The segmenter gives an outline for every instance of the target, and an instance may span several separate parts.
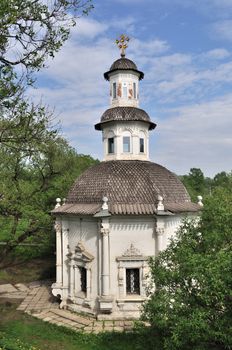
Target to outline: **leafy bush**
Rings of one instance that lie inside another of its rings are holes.
[[[153,285],[157,286],[155,292],[150,289],[150,298],[144,307],[144,319],[151,323],[151,332],[160,338],[162,349],[176,349],[180,350],[195,349],[199,350],[212,349],[232,349],[232,249],[232,190],[217,189],[210,198],[206,201],[201,220],[197,223],[192,221],[185,221],[179,231],[176,238],[171,241],[167,249],[150,261]]]

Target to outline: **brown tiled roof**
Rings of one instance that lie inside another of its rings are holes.
[[[140,80],[143,79],[144,75],[144,73],[138,70],[136,64],[131,60],[127,58],[123,57],[118,59],[111,65],[110,70],[105,73],[104,74],[104,78],[107,80],[109,80],[109,74],[118,70],[131,70],[136,72],[139,73],[139,78]]]
[[[197,204],[191,203],[190,198],[185,188],[177,176],[165,168],[157,164],[147,161],[139,161],[120,160],[116,161],[105,161],[93,166],[85,171],[76,181],[70,191],[67,198],[67,204],[54,210],[53,213],[81,214],[92,215],[101,209],[103,195],[108,197],[109,212],[112,214],[131,214],[140,215],[155,214],[159,195],[163,196],[165,210],[173,212],[194,212],[199,210],[200,208]]]
[[[102,128],[102,124],[105,123],[113,121],[143,121],[149,123],[149,129],[153,129],[157,126],[156,125],[155,123],[151,122],[149,115],[142,109],[134,107],[127,107],[121,106],[123,107],[116,107],[107,109],[103,114],[101,118],[101,122],[95,125],[95,129],[97,130],[101,130]]]
[[[93,215],[97,213],[101,208],[102,203],[92,203],[88,204],[84,203],[75,203],[77,204],[72,203],[68,203],[66,204],[61,206],[53,210],[52,211],[53,214],[71,214],[88,215],[92,214]]]

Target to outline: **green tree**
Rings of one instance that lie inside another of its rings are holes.
[[[54,56],[68,38],[72,27],[76,24],[76,20],[83,14],[87,14],[92,7],[90,0],[0,0],[0,156],[0,202],[1,236],[5,236],[8,244],[5,248],[5,252],[12,250],[19,243],[32,237],[49,237],[45,234],[51,227],[51,220],[48,213],[51,208],[51,196],[57,196],[57,185],[63,185],[59,190],[59,195],[65,194],[73,175],[77,176],[76,168],[84,168],[83,164],[89,165],[94,161],[89,157],[85,157],[79,156],[59,137],[58,130],[54,127],[52,114],[44,106],[31,103],[26,96],[28,86],[33,86],[38,71],[45,67],[47,59]],[[70,169],[70,175],[66,172]]]
[[[225,189],[219,188],[206,200],[200,221],[196,222],[188,221],[184,222],[178,233],[176,238],[171,240],[170,244],[166,250],[160,253],[158,257],[151,260],[150,264],[151,270],[151,286],[156,286],[155,292],[150,287],[149,292],[150,299],[144,305],[144,319],[151,323],[151,336],[158,337],[161,349],[176,349],[180,350],[195,349],[199,350],[214,349],[232,349],[232,249],[232,189]]]
[[[224,171],[215,175],[215,177],[213,179],[213,186],[215,187],[219,187],[229,188],[231,186],[232,182],[232,175]]]
[[[202,195],[206,194],[206,180],[203,173],[201,169],[197,168],[191,168],[189,173],[190,174],[181,176],[181,179],[183,183],[186,187],[191,197],[194,202],[196,201],[198,195]]]
[[[19,148],[11,149],[2,147],[0,155],[1,163],[0,173],[3,179],[0,184],[0,193],[3,194],[0,201],[1,237],[8,244],[4,247],[3,256],[4,256],[15,248],[20,243],[25,242],[30,242],[39,243],[44,245],[44,249],[48,249],[51,242],[52,219],[49,213],[54,206],[55,197],[65,198],[68,190],[76,177],[89,166],[95,164],[95,160],[88,156],[79,155],[61,137],[55,140],[50,139],[45,143],[40,145],[40,153],[38,150],[34,153],[23,149],[19,152]]]

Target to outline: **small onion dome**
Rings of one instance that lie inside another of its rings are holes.
[[[149,129],[151,130],[155,128],[156,124],[151,121],[149,115],[142,109],[134,107],[128,107],[123,106],[119,107],[115,107],[107,109],[102,115],[100,123],[96,124],[95,127],[96,130],[102,130],[102,125],[109,122],[116,121],[141,121],[145,122],[149,124]]]
[[[104,73],[104,78],[107,80],[109,80],[109,75],[114,72],[120,70],[128,71],[126,70],[128,70],[136,72],[139,74],[139,80],[142,80],[144,77],[144,73],[138,70],[136,64],[131,60],[127,58],[123,57],[121,57],[121,58],[117,60],[111,65],[110,70]]]
[[[108,199],[109,212],[114,215],[149,215],[156,214],[157,210],[157,205],[162,195],[163,200],[164,210],[171,213],[190,212],[196,212],[202,209],[199,205],[191,202],[190,197],[184,186],[176,175],[168,170],[164,167],[148,161],[126,160],[114,160],[102,162],[87,169],[83,174],[79,176],[69,192],[66,204],[52,211],[55,214],[79,214],[92,215],[101,210],[102,203],[102,199],[105,195]]]

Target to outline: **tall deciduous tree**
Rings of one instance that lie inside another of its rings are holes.
[[[232,256],[232,189],[218,188],[206,202],[200,222],[185,222],[180,229],[176,238],[172,240],[168,248],[159,254],[157,258],[151,260],[150,264],[152,277],[152,286],[156,286],[155,292],[150,289],[150,298],[144,308],[144,318],[151,323],[151,333],[160,340],[160,349],[176,349],[180,350],[195,349],[200,350],[213,349],[217,350],[224,349],[232,349]]]
[[[3,179],[0,184],[0,192],[2,196],[0,200],[0,214],[1,222],[0,227],[1,235],[1,239],[7,243],[3,250],[3,257],[24,241],[43,244],[45,249],[49,248],[49,242],[51,242],[51,238],[52,220],[49,212],[54,206],[54,201],[57,196],[64,198],[73,181],[79,174],[90,166],[97,162],[89,156],[78,155],[75,150],[70,147],[65,140],[60,137],[55,140],[49,140],[45,143],[40,145],[40,151],[33,152],[22,149],[20,152],[17,148],[2,147],[0,154],[0,172]]]
[[[48,212],[50,208],[51,196],[64,195],[67,187],[73,179],[67,172],[69,162],[74,175],[76,174],[77,160],[83,162],[83,157],[78,156],[59,136],[57,131],[53,124],[53,117],[44,106],[31,104],[26,96],[26,88],[34,84],[37,72],[45,66],[47,58],[54,57],[69,36],[71,27],[75,25],[77,18],[83,14],[87,14],[92,6],[90,0],[0,0],[0,179],[0,201],[1,233],[5,231],[8,244],[5,251],[9,251],[20,242],[33,236],[45,233],[47,228],[51,226],[51,222]],[[92,164],[93,160],[87,157],[85,160],[87,165]],[[62,187],[57,191],[56,185],[62,181]],[[59,181],[57,176],[61,176]]]

